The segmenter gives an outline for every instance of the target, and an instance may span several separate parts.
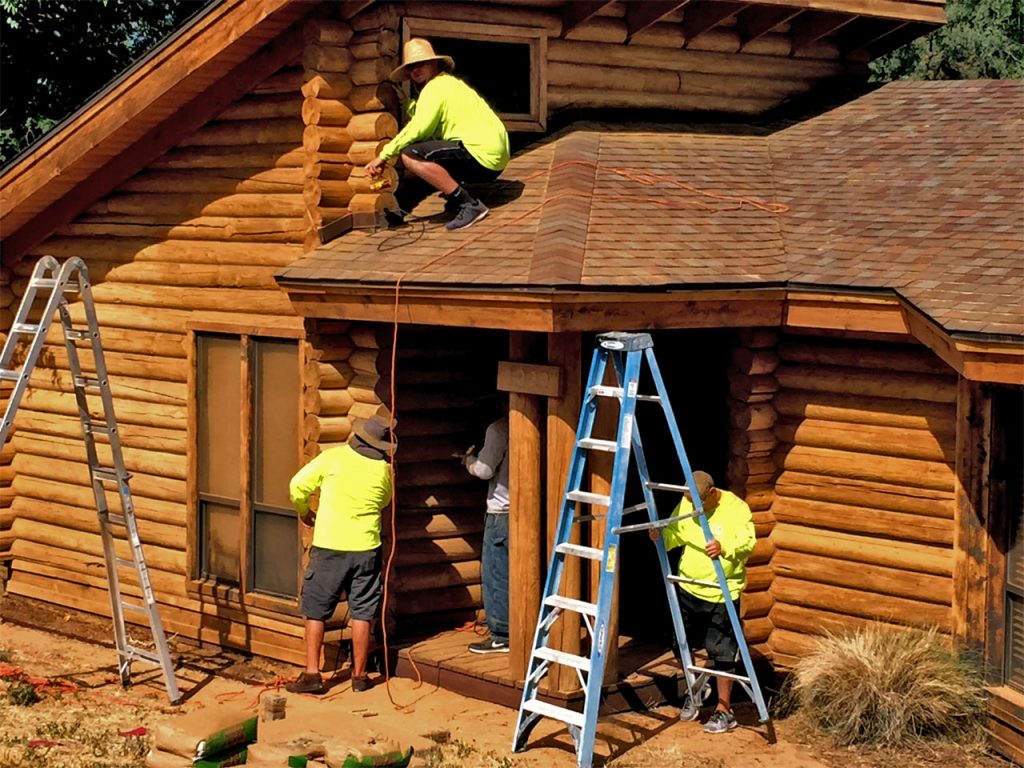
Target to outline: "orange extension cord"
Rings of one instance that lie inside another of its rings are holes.
[[[783,214],[790,210],[789,205],[764,201],[740,195],[727,195],[711,192],[666,176],[647,172],[638,173],[619,168],[605,168],[605,170],[643,186],[652,187],[659,185],[674,186],[706,200],[680,201],[644,198],[644,202],[666,209],[693,207],[708,211],[725,210],[736,210],[746,206],[772,214]],[[468,246],[530,216],[552,200],[573,195],[567,192],[546,199],[516,217],[469,238],[454,247],[418,266],[408,269],[396,279],[394,290],[392,342],[390,365],[390,410],[392,429],[397,419],[396,378],[401,284],[409,275],[425,270],[456,254]],[[393,448],[389,454],[393,483],[391,503],[391,544],[384,575],[382,606],[382,616],[386,617],[389,592],[389,580],[397,548],[396,520],[397,516],[397,488],[395,469],[395,452]],[[386,618],[382,623],[385,682],[388,697],[394,708],[400,710],[416,703],[400,704],[394,699],[390,686],[391,678],[389,666],[387,623]],[[603,170],[598,163],[573,159],[523,177],[521,181],[526,182],[568,166],[579,165],[592,167],[596,170]],[[422,685],[422,677],[410,650],[408,657],[416,675],[415,689]],[[592,199],[624,199],[622,195],[592,195]],[[722,209],[722,203],[730,205]]]

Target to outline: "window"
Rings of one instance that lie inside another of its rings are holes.
[[[237,335],[201,332],[195,333],[196,472],[196,569],[200,578],[254,593],[292,599],[297,595],[300,545],[296,516],[288,498],[288,481],[299,465],[300,377],[298,345],[296,341]]]
[[[415,18],[405,18],[404,39],[423,37],[430,39],[436,53],[451,56],[456,62],[455,74],[476,89],[502,118],[509,130],[542,131],[546,125],[546,95],[547,87],[545,69],[547,38],[544,29]]]
[[[1024,477],[1021,472],[1024,465],[1024,434],[1020,426],[1024,421],[1024,401],[1019,390],[1001,388],[994,394],[994,416],[993,477],[1003,479],[993,484],[994,502],[1000,507],[994,518],[1003,517],[1006,555],[1005,642],[1003,676],[1006,684],[1024,692]]]

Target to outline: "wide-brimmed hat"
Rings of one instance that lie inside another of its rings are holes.
[[[397,445],[397,441],[392,431],[393,427],[397,425],[397,421],[386,414],[382,415],[378,414],[367,418],[356,419],[354,424],[353,433],[358,439],[371,446],[385,452],[393,451]]]
[[[443,70],[450,72],[454,69],[454,60],[449,56],[437,55],[429,41],[422,38],[412,38],[405,43],[403,49],[403,61],[401,65],[393,70],[389,79],[395,81],[400,81],[408,78],[409,69],[418,64],[429,61],[439,61]]]

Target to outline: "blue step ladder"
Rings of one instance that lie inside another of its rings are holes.
[[[610,619],[620,534],[657,529],[694,516],[699,521],[707,542],[713,538],[698,494],[692,494],[694,510],[686,515],[659,520],[654,491],[681,493],[696,485],[654,353],[651,336],[646,333],[616,333],[599,334],[588,379],[554,543],[515,730],[513,751],[522,751],[532,729],[543,716],[565,723],[576,748],[578,768],[591,768],[610,632]],[[753,667],[740,619],[731,600],[724,600],[747,676],[696,666],[685,636],[675,583],[683,579],[672,574],[663,540],[659,537],[655,543],[688,692],[694,701],[702,701],[701,693],[711,676],[729,677],[741,685],[756,705],[761,722],[767,724],[772,739],[770,718]],[[637,401],[658,403],[664,413],[686,483],[682,486],[650,481],[636,418]],[[582,713],[541,700],[541,682],[554,664],[575,668],[585,695]],[[567,557],[602,561],[596,604],[558,594]],[[580,614],[591,638],[590,657],[578,656],[548,646],[552,625],[566,612]],[[582,490],[587,455],[591,450],[614,453],[612,480],[609,496]],[[591,437],[600,398],[611,398],[620,402],[617,436],[614,441]],[[604,546],[599,548],[570,543],[573,524],[602,517],[606,518]],[[645,502],[624,509],[631,454],[635,460]],[[655,395],[638,395],[642,364],[645,359],[657,390]],[[718,582],[706,583],[728,594],[726,579],[720,561],[713,560]],[[623,515],[646,511],[649,522],[622,526]],[[609,360],[613,364],[618,386],[602,385]],[[591,514],[576,516],[577,504],[591,506]],[[607,508],[606,514],[598,513],[594,508]]]

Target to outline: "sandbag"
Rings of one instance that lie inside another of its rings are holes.
[[[256,740],[257,724],[255,715],[248,708],[235,704],[201,709],[178,717],[168,718],[156,726],[154,736],[154,749],[189,758],[190,762],[197,758],[207,757]]]

